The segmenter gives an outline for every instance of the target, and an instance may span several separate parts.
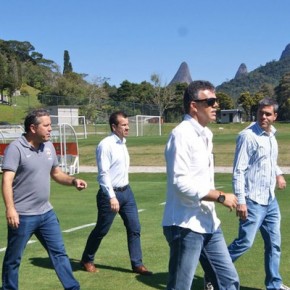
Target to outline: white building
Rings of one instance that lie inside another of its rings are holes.
[[[52,124],[61,124],[65,123],[70,125],[73,126],[78,126],[79,124],[79,107],[75,106],[70,107],[68,106],[51,106],[46,108],[49,110],[51,116],[54,116],[50,119],[52,120]]]
[[[239,109],[231,109],[229,110],[221,110],[220,113],[220,123],[238,123],[242,122],[242,113],[243,111]]]

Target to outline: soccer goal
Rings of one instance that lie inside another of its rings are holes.
[[[160,116],[142,115],[137,115],[135,116],[129,117],[129,121],[130,133],[131,135],[140,136],[161,136],[161,131],[162,119]]]

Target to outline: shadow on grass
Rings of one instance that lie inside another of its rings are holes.
[[[50,269],[54,269],[49,257],[34,257],[29,259],[32,265],[39,267]],[[121,272],[128,273],[133,273],[131,269],[125,268],[115,267],[106,265],[96,264],[95,264],[98,269],[104,269]],[[70,263],[73,271],[85,271],[80,263],[80,260],[74,259],[70,259]]]
[[[166,284],[168,277],[168,273],[160,272],[156,272],[151,276],[136,275],[136,278],[139,282],[152,288],[162,290],[166,288]],[[54,269],[50,261],[49,257],[35,257],[29,259],[32,265],[39,267],[50,269]],[[133,274],[132,270],[127,268],[123,268],[110,266],[106,265],[96,264],[96,268],[103,269],[114,271]],[[192,290],[197,289],[203,289],[203,277],[195,276],[193,282]],[[84,270],[80,263],[80,260],[70,259],[70,261],[73,271],[84,271]],[[240,290],[261,290],[260,288],[256,288],[240,286]]]
[[[168,273],[155,273],[151,276],[145,276],[139,275],[135,278],[142,283],[155,289],[166,289],[166,282],[168,277]],[[194,290],[198,289],[200,290],[204,289],[203,286],[203,277],[194,276],[193,285],[191,289]],[[262,290],[259,288],[245,287],[241,286],[239,290]]]

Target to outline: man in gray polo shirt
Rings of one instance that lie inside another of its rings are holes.
[[[26,245],[30,238],[34,233],[47,251],[59,279],[65,289],[76,290],[80,289],[79,282],[74,278],[69,260],[65,250],[60,227],[55,213],[49,201],[50,193],[50,177],[60,184],[74,186],[79,190],[85,189],[88,186],[84,180],[74,178],[61,171],[59,167],[55,150],[53,144],[49,141],[51,130],[52,132],[50,115],[46,110],[40,109],[34,111],[27,115],[24,124],[26,133],[9,145],[5,151],[3,163],[2,192],[6,210],[6,217],[8,225],[8,239],[6,253],[3,261],[2,278],[2,290],[14,290],[18,289],[18,275],[21,258]]]

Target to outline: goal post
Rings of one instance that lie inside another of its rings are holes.
[[[85,116],[81,116],[61,115],[50,115],[51,121],[52,121],[52,125],[55,125],[68,124],[73,127],[75,131],[78,138],[79,139],[86,139],[87,137],[86,119]]]
[[[162,119],[160,116],[144,115],[135,115],[137,116],[133,116],[129,117],[129,124],[131,135],[140,136],[161,136],[161,131]]]
[[[79,173],[79,160],[78,139],[76,133],[73,127],[69,124],[62,123],[64,124],[52,125],[52,133],[51,140],[55,148],[60,167],[62,170],[70,175],[73,175]]]

